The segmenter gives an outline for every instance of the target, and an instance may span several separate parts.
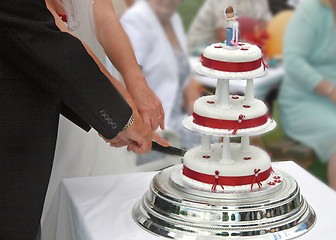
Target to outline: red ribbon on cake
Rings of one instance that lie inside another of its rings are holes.
[[[233,130],[232,134],[235,135],[238,130],[240,127],[239,125],[242,123],[245,118],[245,115],[241,114],[240,114],[238,119],[234,126],[235,127],[233,127],[228,130]]]
[[[267,67],[268,69],[268,67],[263,58],[261,58],[262,63],[264,67],[264,69],[265,71]]]
[[[255,175],[254,173],[254,178],[251,185],[251,190],[256,182],[259,188],[262,186],[261,181],[259,178],[259,172],[262,170],[258,169],[255,169],[254,171]]]
[[[253,175],[243,176],[218,176],[218,174],[212,175],[205,174],[194,171],[185,166],[183,166],[183,175],[192,179],[203,183],[212,184],[212,190],[215,190],[217,185],[221,185],[223,189],[223,185],[232,186],[238,186],[251,184],[251,190],[255,182],[256,183],[258,184],[259,188],[261,187],[261,182],[266,180],[270,175],[272,171],[272,167],[263,172],[260,172],[260,169],[255,169]]]
[[[211,189],[212,191],[216,191],[217,185],[220,185],[224,191],[224,188],[222,184],[221,186],[218,182],[219,176],[219,171],[215,171],[215,178]]]
[[[254,61],[248,62],[227,62],[216,60],[210,59],[202,55],[201,56],[201,62],[203,66],[211,69],[216,70],[228,72],[243,72],[252,71],[257,69],[263,65],[265,70],[266,66],[267,67],[262,58],[260,58]]]
[[[193,113],[193,123],[206,127],[214,128],[219,129],[224,129],[233,130],[233,132],[234,136],[238,130],[241,129],[251,128],[260,126],[266,123],[269,117],[268,113],[259,117],[251,119],[245,119],[245,115],[240,114],[237,120],[225,120],[210,118],[198,115],[199,114]]]

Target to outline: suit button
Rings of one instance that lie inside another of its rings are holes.
[[[116,129],[117,127],[117,123],[113,122],[112,121],[111,127],[112,129]]]
[[[105,116],[106,115],[106,111],[104,110],[100,110],[100,112],[99,112],[101,116]]]
[[[107,121],[110,126],[113,122],[113,121],[110,117]]]
[[[104,114],[104,119],[107,121],[110,119],[108,114],[106,114],[105,116]]]

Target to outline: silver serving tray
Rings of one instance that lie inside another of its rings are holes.
[[[219,193],[195,189],[185,184],[181,175],[182,164],[161,171],[153,178],[149,189],[134,207],[132,214],[137,224],[146,230],[154,234],[168,238],[186,240],[245,239],[265,239],[269,240],[292,239],[304,234],[314,226],[316,219],[315,213],[302,196],[298,185],[294,178],[282,172],[283,180],[276,188],[262,189],[255,191],[248,191],[236,193],[223,192]]]

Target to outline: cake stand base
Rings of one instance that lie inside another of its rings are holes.
[[[181,173],[182,164],[160,171],[153,179],[148,190],[140,201],[135,204],[133,211],[133,219],[144,229],[154,234],[168,238],[186,240],[245,239],[290,239],[295,238],[307,232],[314,226],[316,219],[315,213],[300,193],[299,187],[294,178],[281,172],[284,181],[275,189],[265,189],[258,191],[248,191],[236,193],[221,193],[200,191],[183,185]]]

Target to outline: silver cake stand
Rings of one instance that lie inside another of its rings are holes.
[[[265,239],[274,240],[295,238],[309,231],[315,223],[316,219],[315,213],[302,196],[298,185],[294,178],[282,172],[283,180],[276,188],[261,188],[257,190],[236,193],[228,192],[217,193],[193,188],[183,181],[181,172],[182,164],[160,171],[153,179],[148,190],[135,206],[132,213],[135,221],[144,229],[154,234],[168,238],[186,240],[245,239]]]

